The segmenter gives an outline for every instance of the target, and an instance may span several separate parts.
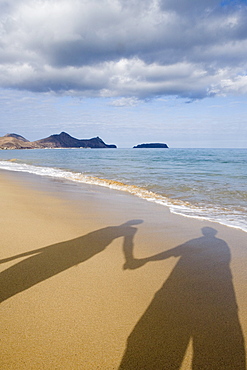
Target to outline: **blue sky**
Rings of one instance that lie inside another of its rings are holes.
[[[100,136],[106,143],[113,143],[120,147],[129,147],[144,142],[165,142],[171,147],[232,147],[247,148],[247,1],[182,0],[48,0],[0,0],[0,137],[11,132],[21,134],[31,141],[64,131],[80,139]]]

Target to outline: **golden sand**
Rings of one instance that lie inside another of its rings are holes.
[[[247,322],[247,234],[215,223],[204,222],[170,214],[166,207],[150,203],[130,195],[111,190],[88,186],[81,192],[69,185],[54,183],[40,187],[36,179],[29,186],[25,176],[2,172],[0,179],[1,227],[1,356],[1,369],[7,370],[12,369],[130,369],[191,369],[192,360],[194,369],[245,369]]]

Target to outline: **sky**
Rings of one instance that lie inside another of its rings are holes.
[[[77,138],[84,139],[99,136],[107,143],[124,148],[147,142],[165,142],[169,147],[198,148],[247,148],[247,0],[83,0],[0,0],[0,136],[10,133],[17,133],[33,141],[64,131]]]

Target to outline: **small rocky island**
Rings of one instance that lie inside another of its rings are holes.
[[[143,144],[140,144],[136,146],[132,147],[135,148],[168,148],[167,144],[163,143],[147,143]]]
[[[36,149],[59,148],[117,148],[117,146],[113,144],[111,145],[106,144],[101,138],[97,137],[89,139],[77,139],[71,136],[67,132],[62,132],[59,134],[55,134],[50,136],[46,138],[31,142],[26,139],[22,136],[17,134],[11,133],[13,134],[8,134],[0,138],[0,149]]]

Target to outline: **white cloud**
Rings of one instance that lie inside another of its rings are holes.
[[[247,94],[247,76],[245,75],[243,76],[237,76],[233,79],[225,78],[227,79],[222,79],[218,85],[214,86],[215,93],[224,95],[229,93],[233,95],[243,95]]]
[[[130,97],[126,98],[122,97],[122,98],[117,99],[111,102],[110,105],[117,107],[136,106],[139,104],[140,104],[140,100],[135,97]]]

